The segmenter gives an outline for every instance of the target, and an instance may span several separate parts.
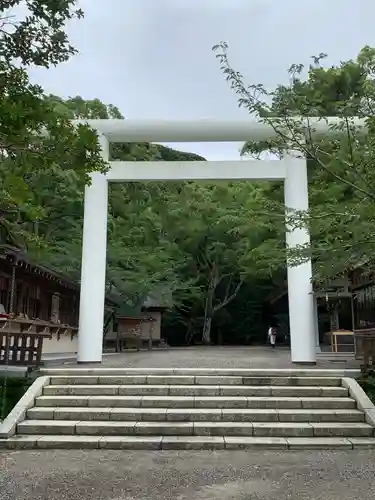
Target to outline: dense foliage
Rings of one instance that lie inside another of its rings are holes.
[[[256,200],[256,192],[251,183],[200,184],[192,182],[184,183],[158,183],[111,184],[109,210],[107,286],[109,291],[134,304],[139,303],[148,292],[163,285],[174,292],[175,308],[167,319],[174,328],[182,324],[186,328],[184,340],[190,341],[197,333],[203,334],[204,341],[209,343],[212,319],[220,317],[223,324],[223,313],[218,312],[230,304],[237,296],[245,282],[258,277],[260,267],[255,268],[250,249],[260,243],[265,235],[263,228],[253,221],[250,214]],[[39,247],[29,245],[43,261],[79,279],[83,207],[83,186],[73,177],[63,182],[48,176],[38,178],[33,187],[39,205],[45,209],[43,215],[30,231],[38,234]],[[163,146],[144,144],[115,144],[111,152],[112,159],[140,161],[148,160],[204,160],[194,154],[179,152]],[[97,100],[85,101],[79,97],[65,101],[50,95],[47,99],[55,104],[56,108],[70,118],[98,118],[121,117],[119,110],[113,106],[106,106]],[[35,242],[35,234],[28,239]]]
[[[28,0],[24,2],[17,0],[1,0],[0,8],[0,151],[0,243],[9,242],[24,241],[30,237],[28,226],[43,217],[43,208],[35,199],[33,187],[39,179],[53,176],[62,183],[69,182],[73,179],[83,183],[88,181],[88,173],[96,170],[104,172],[107,167],[102,161],[97,141],[97,133],[85,125],[73,127],[68,118],[61,113],[56,113],[51,102],[45,97],[41,88],[29,81],[25,65],[30,64],[47,67],[68,59],[76,51],[70,46],[64,31],[65,22],[75,16],[81,17],[83,12],[74,10],[74,0],[55,2],[39,0]],[[25,16],[20,19],[17,15],[22,7],[25,11]],[[32,237],[38,239],[37,234],[33,233]]]
[[[373,402],[375,403],[375,374],[373,370],[371,370],[366,373],[362,374],[357,380],[357,381],[372,401]]]
[[[135,305],[139,304],[149,292],[163,285],[174,292],[175,306],[166,319],[169,331],[176,330],[177,341],[170,337],[171,342],[190,342],[197,336],[209,343],[213,320],[215,335],[230,324],[230,331],[237,330],[238,341],[244,341],[254,335],[254,330],[245,324],[251,316],[253,326],[262,320],[261,302],[269,288],[262,288],[256,292],[249,290],[249,280],[254,287],[254,279],[259,280],[261,266],[253,261],[251,251],[265,238],[265,230],[250,217],[256,200],[257,192],[251,183],[200,184],[195,182],[181,183],[160,183],[132,183],[111,185],[109,208],[107,285],[108,291]],[[74,171],[39,172],[28,178],[28,185],[32,198],[33,209],[38,211],[38,220],[26,221],[22,218],[13,220],[12,235],[23,234],[28,250],[40,260],[79,280],[82,234],[84,180],[76,176]],[[65,101],[55,96],[44,96],[56,113],[67,119],[80,118],[122,118],[120,111],[112,105],[106,106],[98,100],[84,101],[80,96]],[[176,151],[164,146],[145,144],[114,144],[111,153],[112,159],[140,161],[148,160],[205,160],[194,154]],[[237,296],[240,302],[234,307],[244,308],[242,322],[228,312],[228,308]],[[239,291],[253,303],[254,307],[248,310],[241,303]],[[220,333],[220,340],[230,342],[230,336]],[[23,244],[21,240],[16,238],[17,245]],[[268,271],[265,267],[262,274],[267,275]],[[182,337],[177,332],[184,329]]]
[[[273,137],[259,143],[249,142],[243,148],[243,154],[256,155],[264,151],[282,155],[285,150],[297,150],[308,158],[310,207],[309,213],[295,213],[290,215],[289,224],[309,227],[312,236],[311,245],[290,252],[290,259],[296,264],[311,256],[315,266],[315,278],[322,280],[351,270],[360,264],[367,270],[373,270],[374,262],[373,246],[375,230],[374,191],[375,181],[373,165],[375,150],[375,50],[367,46],[361,50],[356,60],[350,60],[328,68],[323,67],[325,55],[320,53],[307,68],[302,64],[293,64],[289,70],[289,85],[280,85],[271,91],[258,83],[247,86],[243,81],[243,76],[230,66],[227,43],[222,43],[214,47],[222,69],[232,88],[238,95],[239,105],[245,107],[251,115],[268,124],[274,132]],[[284,211],[281,195],[281,188],[272,192],[269,187],[261,190],[258,206],[253,216],[268,220],[271,228],[280,221]],[[329,137],[316,134],[319,122],[330,116],[336,117],[336,124],[330,127],[333,133]],[[270,252],[264,246],[257,249],[270,262],[279,261],[281,254],[275,248]],[[354,117],[361,117],[368,129],[366,134],[354,127]],[[278,249],[283,251],[282,246],[278,244]]]
[[[285,277],[285,221],[282,185],[261,182],[178,183],[117,183],[110,187],[108,238],[107,290],[124,301],[138,306],[150,291],[166,288],[173,291],[174,306],[165,317],[165,328],[171,343],[210,342],[247,342],[263,338],[267,319],[263,305],[274,284],[283,284]],[[72,0],[52,2],[46,0],[0,1],[0,14],[3,21],[0,33],[0,142],[0,244],[21,246],[36,258],[79,280],[84,190],[92,171],[104,171],[109,167],[101,160],[96,133],[86,125],[72,126],[72,119],[123,118],[119,108],[96,99],[88,101],[78,96],[66,100],[46,93],[28,80],[27,65],[51,66],[66,60],[75,53],[65,34],[65,21],[83,15]],[[240,74],[230,67],[226,43],[215,47],[224,72],[239,97],[239,103],[260,119],[270,124],[276,133],[268,142],[246,144],[242,153],[253,155],[266,151],[281,154],[286,149],[298,149],[308,157],[311,211],[292,215],[288,223],[308,225],[313,237],[311,247],[298,249],[289,256],[296,264],[308,256],[313,257],[317,277],[325,278],[343,272],[360,263],[372,267],[372,242],[375,231],[373,162],[375,129],[373,120],[375,52],[367,46],[356,59],[325,70],[321,54],[306,70],[301,64],[290,68],[290,85],[282,85],[270,91],[258,84],[245,87]],[[142,161],[205,160],[195,155],[152,144],[116,144],[111,146],[111,159]],[[340,117],[336,136],[329,138],[315,136],[308,118],[332,116]],[[367,136],[359,135],[352,127],[352,116],[364,117],[369,129]],[[10,16],[22,6],[30,13],[23,18]]]
[[[4,377],[0,376],[0,421],[5,418],[15,405],[19,401],[30,386],[33,381],[30,376],[12,377],[7,377],[6,381]]]
[[[84,187],[89,181],[89,173],[95,170],[105,171],[107,167],[100,158],[96,133],[85,125],[72,127],[71,119],[88,119],[123,118],[118,108],[113,105],[106,105],[96,99],[87,101],[78,96],[67,100],[52,95],[46,96],[40,87],[32,84],[28,79],[27,66],[31,64],[46,67],[66,60],[76,52],[65,35],[65,23],[74,17],[83,17],[73,0],[52,3],[46,0],[0,1],[2,28],[0,36],[1,90],[1,108],[0,221],[1,225],[0,244],[17,246],[26,250],[39,260],[54,267],[75,279],[79,279],[80,267]],[[258,324],[261,313],[260,304],[268,288],[258,294],[249,289],[249,280],[258,279],[250,249],[264,238],[264,229],[254,223],[249,215],[257,195],[251,184],[201,184],[189,183],[143,183],[115,184],[110,187],[107,282],[107,291],[132,304],[139,304],[150,291],[163,287],[173,291],[175,306],[166,319],[170,331],[183,329],[183,341],[192,341],[197,336],[209,343],[212,325],[216,335],[219,325],[238,329],[238,324],[245,324],[249,315],[242,296],[255,303],[251,313]],[[178,152],[164,146],[148,144],[114,144],[111,149],[111,159],[142,161],[149,160],[204,160],[194,154]],[[235,321],[228,311],[233,306],[239,308],[241,321]],[[239,338],[246,339],[252,331],[247,325],[238,331]],[[221,332],[221,341],[230,340]]]

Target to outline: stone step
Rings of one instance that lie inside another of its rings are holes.
[[[216,408],[221,409],[228,408],[262,408],[285,409],[303,408],[306,409],[354,409],[356,405],[355,401],[348,397],[276,397],[212,396],[208,397],[200,396],[108,396],[103,395],[93,396],[86,395],[78,396],[55,396],[43,395],[35,399],[35,405],[38,407],[103,407],[107,408],[118,407],[167,408]]]
[[[105,375],[101,376],[87,375],[78,375],[74,376],[52,376],[50,384],[55,385],[125,385],[138,384],[143,385],[147,384],[156,385],[240,385],[262,386],[264,385],[291,386],[321,386],[337,387],[341,386],[341,377],[333,377],[265,377],[256,376],[248,377],[239,376],[189,375]]]
[[[244,436],[236,437],[202,436],[90,436],[70,435],[72,436],[50,435],[46,436],[40,435],[19,435],[6,439],[0,439],[0,448],[15,449],[112,449],[135,450],[177,450],[188,449],[192,450],[237,449],[278,449],[282,450],[291,449],[307,450],[312,449],[375,449],[375,438],[329,438],[307,437],[248,437]]]
[[[348,389],[343,387],[296,386],[270,386],[232,385],[161,385],[141,384],[119,385],[102,384],[92,385],[51,385],[44,387],[43,395],[113,395],[136,396],[140,395],[165,396],[246,396],[303,397],[344,397],[348,396]]]
[[[97,421],[27,420],[18,424],[17,428],[18,434],[71,435],[127,435],[180,436],[184,435],[191,436],[244,436],[269,437],[372,437],[375,429],[366,423],[308,423],[286,422],[178,422],[112,421],[101,422]]]
[[[340,368],[336,369],[300,368],[271,369],[253,368],[153,368],[149,367],[137,368],[78,368],[74,367],[68,368],[47,368],[40,368],[40,375],[71,377],[90,376],[100,377],[101,376],[152,376],[172,376],[176,375],[181,376],[191,376],[250,377],[258,377],[262,378],[273,377],[356,377],[360,375],[360,370],[356,369]]]
[[[98,421],[173,421],[179,422],[188,421],[225,421],[248,422],[266,421],[299,422],[364,422],[364,413],[355,409],[341,410],[287,409],[283,410],[269,409],[208,409],[148,408],[123,408],[63,407],[59,408],[49,407],[35,407],[27,411],[27,418],[34,420],[65,420]]]
[[[0,447],[40,449],[142,449],[149,450],[210,449],[332,449],[375,448],[375,428],[367,423],[372,421],[367,410],[369,401],[359,397],[346,378],[359,373],[346,370],[312,370],[206,369],[144,368],[140,369],[96,368],[48,368],[41,371],[47,375],[39,379],[39,384],[24,405],[21,420],[15,420],[7,436],[16,430],[16,435],[0,440]]]
[[[356,409],[331,409],[327,410],[305,409],[287,409],[283,410],[278,410],[279,421],[284,422],[365,422],[365,416],[363,412]]]

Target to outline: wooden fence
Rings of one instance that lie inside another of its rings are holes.
[[[356,359],[363,359],[362,368],[365,371],[370,368],[375,368],[375,329],[365,329],[361,330],[357,330],[354,332],[355,344],[355,355]]]
[[[21,366],[25,366],[38,367],[41,362],[43,343],[44,338],[50,338],[50,334],[34,333],[11,333],[3,331],[0,331],[0,365]]]

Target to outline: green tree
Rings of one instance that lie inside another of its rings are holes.
[[[265,150],[280,154],[287,149],[298,150],[307,157],[308,163],[310,206],[308,213],[293,213],[289,218],[289,223],[296,226],[307,225],[312,235],[311,245],[289,252],[290,261],[297,264],[309,257],[313,258],[316,279],[323,279],[347,272],[360,263],[371,269],[374,262],[372,248],[375,234],[374,191],[375,182],[373,165],[375,150],[375,123],[374,116],[375,92],[374,78],[375,70],[375,50],[369,47],[363,48],[357,58],[329,68],[322,67],[325,55],[320,53],[306,69],[302,64],[293,64],[288,72],[290,85],[279,85],[276,89],[268,90],[261,84],[244,85],[242,76],[231,67],[228,55],[228,46],[224,43],[214,47],[223,70],[232,88],[238,95],[239,105],[245,107],[252,115],[274,128],[275,136],[259,143],[248,142],[242,152],[253,155]],[[279,197],[280,191],[272,194],[267,188],[259,198],[260,203],[253,215],[261,219],[267,217],[270,224],[278,224],[282,221],[283,207]],[[334,129],[335,134],[329,138],[314,135],[314,123],[309,117],[323,120],[328,116],[334,116],[338,119]],[[363,118],[368,129],[366,136],[354,128],[352,119],[356,116]],[[281,260],[281,253],[266,256],[271,262],[275,259]]]
[[[174,292],[175,306],[169,316],[169,323],[183,329],[183,340],[189,344],[194,335],[208,343],[213,335],[219,342],[231,340],[230,332],[244,343],[258,333],[248,325],[258,325],[255,330],[259,329],[263,293],[257,284],[260,276],[269,276],[271,271],[267,261],[258,257],[254,249],[269,235],[268,226],[253,225],[251,214],[258,203],[259,186],[249,183],[146,182],[117,184],[110,185],[108,231],[107,290],[134,305],[139,305],[148,293],[165,284]],[[38,210],[36,219],[18,222],[17,229],[21,228],[28,234],[28,247],[37,258],[79,280],[82,238],[84,181],[73,169],[63,170],[57,168],[52,172],[46,169],[27,176],[30,208]],[[98,118],[123,118],[116,106],[104,104],[97,100],[86,101],[78,96],[64,100],[56,96],[48,96],[43,99],[52,107],[54,112],[68,120]],[[176,161],[204,160],[199,156],[152,144],[115,144],[111,151],[112,159],[141,161],[150,160]]]
[[[168,199],[177,192],[174,183],[115,183],[110,186],[109,200],[107,288],[112,294],[118,294],[134,304],[141,302],[148,293],[162,283],[166,283],[172,289],[182,285],[177,279],[178,270],[185,257],[171,237],[167,239],[162,223],[159,206],[168,206]],[[35,228],[40,238],[47,243],[38,254],[40,258],[75,278],[79,279],[82,237],[83,213],[83,184],[76,176],[70,175],[63,183],[60,178],[52,179],[48,173],[34,176],[32,186],[35,205],[44,207],[44,211]],[[49,96],[45,99],[55,107],[55,111],[67,119],[93,119],[124,118],[114,105],[106,105],[97,99],[87,101],[78,96],[64,100],[56,96]],[[143,143],[139,144],[113,144],[110,152],[111,160],[136,161],[159,160],[169,161],[174,160],[203,159],[196,155],[176,151],[163,146]]]
[[[60,0],[56,1],[46,0],[0,0],[0,21],[1,25],[0,36],[0,59],[8,63],[11,68],[16,60],[24,66],[33,65],[47,67],[66,61],[76,53],[76,49],[71,45],[65,32],[66,22],[74,18],[83,18],[83,10],[76,8],[76,0]],[[25,13],[21,18],[20,13]]]
[[[105,171],[107,167],[101,157],[97,139],[97,134],[86,125],[73,126],[66,116],[55,111],[55,107],[45,97],[41,88],[31,83],[23,66],[31,64],[47,67],[68,59],[75,51],[69,43],[64,31],[65,22],[74,17],[82,17],[82,11],[74,9],[75,2],[70,0],[55,2],[36,0],[23,1],[0,1],[1,28],[0,33],[0,194],[0,244],[14,244],[25,247],[29,244],[39,244],[38,233],[29,231],[29,226],[43,216],[43,206],[35,203],[32,186],[36,178],[44,175],[55,176],[57,181],[65,182],[67,178],[76,177],[81,183],[89,182],[89,173],[93,171]],[[19,13],[19,9],[11,10],[22,6],[27,9],[27,15],[22,19],[18,19],[14,12]]]
[[[267,276],[271,270],[268,266],[262,267],[254,257],[253,249],[263,241],[269,229],[253,221],[252,213],[257,203],[257,190],[250,182],[222,183],[203,183],[189,182],[181,186],[175,198],[169,197],[163,216],[163,227],[169,237],[175,241],[180,249],[186,256],[182,269],[183,274],[190,277],[189,284],[189,300],[184,301],[185,310],[180,308],[181,321],[185,321],[191,330],[195,329],[191,315],[186,314],[186,308],[203,309],[201,318],[202,338],[204,343],[210,343],[212,325],[216,318],[218,323],[223,320],[224,309],[236,299],[245,282]]]
[[[252,246],[262,242],[269,229],[252,224],[251,213],[257,203],[257,191],[251,183],[223,183],[213,184],[189,182],[118,183],[111,185],[109,202],[107,288],[113,293],[117,293],[133,304],[139,304],[149,292],[163,284],[174,290],[175,306],[174,314],[186,327],[186,341],[200,328],[205,342],[209,343],[212,324],[223,323],[226,309],[237,297],[246,280],[263,273],[269,276],[270,270],[267,262],[254,259]],[[78,278],[81,246],[83,199],[82,188],[73,177],[72,184],[48,183],[48,175],[44,180],[40,177],[34,185],[35,192],[42,198],[37,202],[45,207],[45,216],[38,226],[39,232],[49,239],[44,260]],[[141,161],[150,160],[202,160],[200,156],[179,152],[159,145],[141,144],[118,144],[110,151],[113,159]],[[55,96],[49,96],[59,111],[69,118],[109,118],[115,106],[107,106],[97,100],[85,101],[78,96],[65,101]],[[115,116],[121,118],[118,109]]]

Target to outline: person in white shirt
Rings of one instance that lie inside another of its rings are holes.
[[[271,343],[272,348],[275,348],[276,340],[276,330],[274,327],[270,326],[268,330],[268,334],[270,345]]]

